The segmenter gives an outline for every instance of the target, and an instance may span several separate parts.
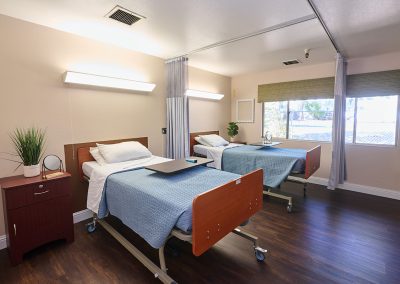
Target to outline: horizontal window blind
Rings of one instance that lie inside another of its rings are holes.
[[[329,77],[325,78],[313,79],[278,83],[259,85],[258,88],[258,102],[273,102],[278,101],[297,100],[316,99],[329,98],[333,98],[334,94],[334,77]]]
[[[394,70],[390,71],[386,71],[369,73],[349,75],[347,77],[347,97],[364,97],[385,96],[400,95],[400,70]]]

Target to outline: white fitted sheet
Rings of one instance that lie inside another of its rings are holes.
[[[151,156],[151,157],[134,160],[116,163],[110,163],[102,165],[101,165],[95,161],[84,162],[82,165],[82,170],[85,176],[89,177],[90,178],[94,170],[106,171],[115,172],[130,168],[138,164],[145,163],[149,161],[149,159],[152,160],[156,160],[158,164],[159,163],[170,160],[168,159],[166,160],[161,157],[155,156]]]
[[[201,144],[197,144],[193,146],[194,153],[204,156],[207,156],[208,151],[211,151],[216,148],[224,149],[234,147],[243,146],[243,144],[230,143],[229,145],[225,146],[220,146],[216,147],[206,146]]]

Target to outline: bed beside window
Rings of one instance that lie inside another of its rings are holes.
[[[192,154],[213,159],[214,163],[210,166],[226,171],[241,174],[260,168],[264,171],[263,183],[266,188],[264,194],[288,200],[288,204],[287,208],[288,212],[292,212],[292,197],[275,192],[283,182],[288,181],[298,182],[303,184],[304,194],[305,194],[308,178],[314,174],[319,169],[320,165],[321,146],[319,145],[312,149],[307,150],[301,149],[294,149],[247,145],[224,142],[218,144],[218,140],[212,145],[205,143],[201,145],[199,137],[205,137],[219,135],[219,131],[210,131],[206,132],[190,133],[190,148]]]

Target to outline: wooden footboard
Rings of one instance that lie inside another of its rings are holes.
[[[193,200],[192,233],[192,250],[194,255],[198,256],[206,251],[217,242],[257,212],[262,209],[263,203],[263,170],[259,169],[248,174],[236,180],[199,195]]]
[[[320,145],[319,145],[307,151],[306,158],[306,164],[304,178],[307,179],[315,173],[320,167],[321,147]]]

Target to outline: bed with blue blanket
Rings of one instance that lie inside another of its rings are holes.
[[[263,169],[264,173],[263,183],[266,188],[265,194],[284,199],[288,201],[287,211],[292,212],[292,197],[284,194],[276,193],[282,183],[286,181],[301,183],[305,194],[307,185],[307,179],[315,173],[319,169],[320,165],[321,146],[319,145],[309,150],[266,146],[244,145],[229,145],[218,151],[209,146],[199,145],[195,138],[202,135],[214,134],[219,135],[219,131],[209,131],[205,132],[190,133],[190,147],[192,155],[207,157],[211,157],[215,160],[220,160],[220,167],[213,165],[223,170],[241,175],[257,169]]]
[[[92,156],[88,154],[90,147],[96,146],[96,142],[75,144],[79,173],[81,180],[89,178],[88,201],[88,207],[94,214],[93,221],[88,224],[88,232],[94,232],[98,223],[117,240],[164,283],[176,283],[167,273],[164,254],[164,247],[169,238],[176,237],[192,244],[192,252],[196,257],[202,254],[231,232],[252,241],[255,254],[258,261],[263,261],[265,250],[259,247],[257,237],[253,236],[238,228],[263,207],[262,195],[263,189],[263,176],[262,169],[243,175],[227,172],[201,166],[169,174],[160,173],[143,167],[169,160],[164,158],[155,156],[141,160],[135,161],[130,164],[103,166],[92,169],[91,174],[85,174],[85,163],[96,163]],[[104,218],[110,215],[115,217],[145,240],[152,247],[158,249],[160,265],[154,263],[110,225]],[[147,146],[147,138],[141,138],[140,143]],[[108,141],[102,141],[105,145]],[[94,206],[95,202],[99,207]]]
[[[115,173],[108,177],[105,186],[99,209],[98,218],[105,218],[109,213],[123,221],[123,223],[133,230],[144,239],[153,247],[158,249],[163,246],[172,230],[176,228],[186,233],[191,233],[192,229],[192,202],[196,196],[216,187],[237,179],[242,175],[217,170],[200,166],[171,175],[161,173],[142,168],[134,169],[127,171]]]

